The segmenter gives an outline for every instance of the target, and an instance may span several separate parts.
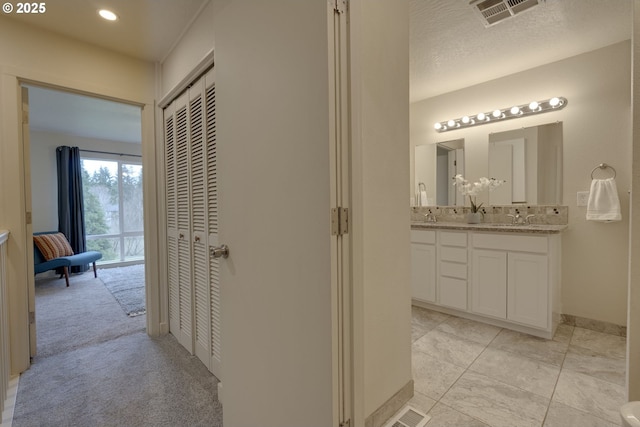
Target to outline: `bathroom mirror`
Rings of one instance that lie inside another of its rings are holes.
[[[503,185],[489,193],[489,204],[494,205],[523,204],[537,205],[562,204],[562,122],[549,124],[490,134],[488,152],[488,169],[489,177],[507,181]]]
[[[414,152],[415,180],[415,192],[419,196],[422,191],[426,192],[426,197],[416,197],[416,205],[430,206],[437,205],[464,205],[464,199],[452,184],[452,177],[459,173],[466,177],[465,170],[486,171],[480,175],[505,180],[506,184],[489,193],[489,205],[523,204],[539,205],[548,204],[562,204],[562,172],[563,134],[561,122],[552,123],[490,134],[482,141],[476,139],[465,142],[464,138],[415,146]],[[473,144],[474,156],[465,155],[465,144]],[[479,150],[485,150],[486,156],[480,155]]]

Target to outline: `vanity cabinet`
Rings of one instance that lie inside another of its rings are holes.
[[[434,303],[436,300],[436,231],[419,231],[411,230],[411,280],[412,296],[423,301]]]
[[[551,339],[559,320],[560,234],[465,231],[445,230],[412,230],[412,281],[414,302],[436,310],[477,320]],[[418,243],[421,233],[429,233],[429,256],[424,255],[426,243]],[[429,283],[429,291],[425,292],[425,283]]]
[[[440,236],[438,247],[438,295],[437,302],[442,305],[462,310],[467,310],[467,295],[468,291],[467,287],[468,267],[467,232],[440,231]]]

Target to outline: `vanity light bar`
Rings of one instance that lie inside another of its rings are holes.
[[[463,117],[435,123],[434,127],[436,131],[443,132],[505,120],[517,118],[563,109],[568,103],[567,99],[563,97],[554,97],[549,99],[540,101],[534,101],[528,104],[517,105],[509,108],[497,109],[490,112],[481,112],[475,115]]]

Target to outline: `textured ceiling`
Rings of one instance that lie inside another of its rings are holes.
[[[486,28],[469,5],[469,0],[410,0],[410,98],[413,102],[466,87],[613,44],[630,38],[632,29],[632,0],[549,0],[521,14]]]
[[[26,24],[36,26],[99,46],[149,61],[159,62],[165,58],[182,34],[209,0],[53,0],[46,3],[46,12],[41,14],[19,14],[15,12],[3,15]],[[97,9],[106,8],[112,10],[119,16],[119,20],[114,22],[105,21],[97,15]]]

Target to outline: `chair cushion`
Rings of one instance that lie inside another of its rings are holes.
[[[73,255],[74,253],[69,243],[63,233],[53,233],[51,234],[42,234],[33,236],[34,242],[46,260],[49,261],[56,258]]]

